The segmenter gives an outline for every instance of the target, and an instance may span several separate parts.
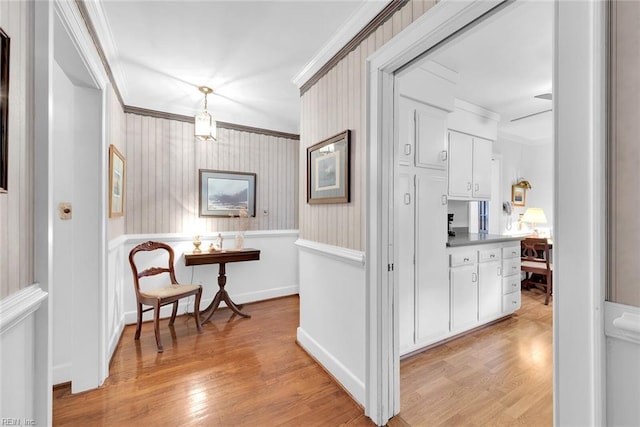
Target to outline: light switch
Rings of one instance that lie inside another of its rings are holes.
[[[59,216],[61,220],[70,220],[72,217],[72,208],[71,203],[65,202],[63,202],[58,205]]]

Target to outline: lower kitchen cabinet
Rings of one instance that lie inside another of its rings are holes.
[[[480,322],[493,320],[502,315],[502,297],[503,293],[502,284],[502,275],[501,248],[496,248],[482,249],[478,251],[478,256],[479,260],[478,265],[478,317]]]
[[[473,264],[453,267],[450,270],[451,313],[451,331],[455,333],[460,332],[475,327],[478,322],[478,281],[477,264],[474,262]]]

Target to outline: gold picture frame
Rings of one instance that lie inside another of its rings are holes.
[[[124,157],[113,144],[109,146],[109,218],[120,217],[124,215],[125,201],[126,162]]]
[[[526,188],[516,185],[512,185],[512,202],[513,206],[522,207],[524,207],[526,203]]]

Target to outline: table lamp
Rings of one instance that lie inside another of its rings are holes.
[[[525,212],[520,222],[526,222],[530,224],[534,236],[538,238],[538,232],[536,228],[536,224],[546,224],[547,220],[544,211],[540,208],[528,208]]]

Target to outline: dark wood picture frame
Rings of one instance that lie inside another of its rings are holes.
[[[126,162],[124,157],[114,145],[110,145],[109,150],[109,218],[120,217],[124,215],[125,203],[126,169]]]
[[[350,154],[350,130],[347,130],[307,148],[307,204],[313,204],[350,203],[350,189],[351,185],[350,178],[351,161]]]
[[[10,59],[10,39],[6,33],[0,28],[0,193],[6,193],[8,190],[8,129],[9,105],[9,81]]]
[[[246,211],[248,217],[255,217],[256,213],[256,187],[257,175],[253,173],[230,171],[199,169],[199,217],[241,217],[240,211]]]

